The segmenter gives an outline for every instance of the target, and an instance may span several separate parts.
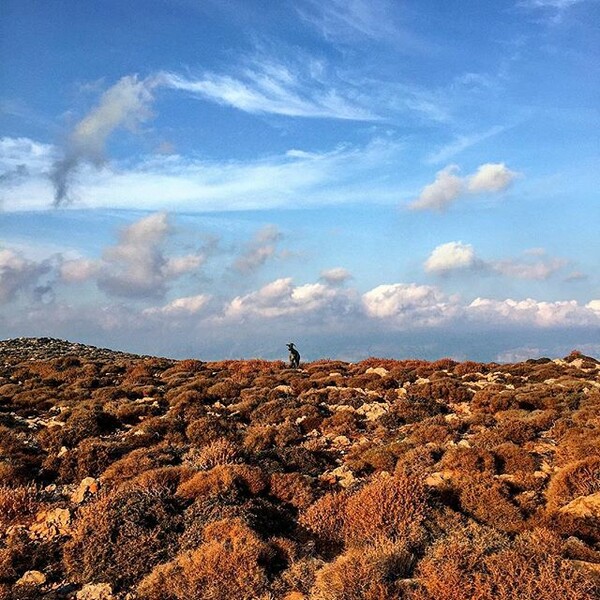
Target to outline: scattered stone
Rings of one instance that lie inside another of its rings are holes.
[[[98,480],[92,477],[85,477],[81,482],[76,490],[71,497],[71,501],[78,504],[82,503],[90,495],[97,493],[100,487],[100,484]]]
[[[365,374],[376,374],[383,378],[389,375],[389,371],[386,369],[382,367],[371,367],[366,370]]]
[[[111,586],[106,583],[101,583],[99,584],[87,584],[82,589],[77,592],[76,597],[77,600],[114,600]]]
[[[431,474],[424,479],[424,484],[429,487],[437,488],[446,486],[450,479],[450,474],[446,470],[441,472],[436,472]]]
[[[38,514],[36,518],[36,522],[29,528],[30,536],[45,539],[51,539],[58,536],[66,535],[70,532],[71,518],[71,513],[69,509],[65,508],[57,508],[49,511],[45,511]]]
[[[24,573],[24,574],[16,583],[17,586],[39,586],[43,585],[46,581],[46,576],[42,572],[35,570],[31,570]]]
[[[380,417],[388,412],[389,406],[385,403],[373,402],[375,403],[364,404],[355,410],[357,414],[364,415],[367,421],[375,421]]]
[[[585,518],[587,517],[596,518],[600,518],[600,492],[586,496],[580,496],[559,509],[559,512],[577,517]]]
[[[349,488],[356,480],[351,470],[346,465],[342,465],[330,471],[325,473],[321,476],[321,480],[332,485],[339,484],[343,488]]]

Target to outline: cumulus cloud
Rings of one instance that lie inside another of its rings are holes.
[[[272,225],[267,225],[258,231],[251,242],[247,246],[244,252],[238,257],[234,263],[234,269],[241,273],[246,274],[253,272],[263,265],[271,258],[275,257],[277,249],[276,244],[282,239],[282,234],[276,226]]]
[[[442,324],[456,314],[456,307],[453,300],[446,297],[440,290],[435,287],[410,283],[383,284],[363,294],[362,301],[366,314],[372,318],[388,321],[396,325],[412,327],[424,327]]]
[[[5,304],[15,299],[18,294],[32,290],[35,298],[39,300],[52,291],[51,286],[39,282],[41,278],[51,272],[52,266],[49,260],[38,262],[30,260],[14,250],[6,248],[0,248],[0,303]]]
[[[437,246],[424,263],[425,271],[432,274],[445,275],[460,271],[478,271],[488,274],[497,274],[515,279],[534,280],[546,280],[569,264],[567,260],[555,257],[548,257],[545,250],[541,248],[532,249],[525,252],[525,258],[512,258],[497,260],[484,260],[479,257],[471,244],[465,244],[460,241],[452,241]]]
[[[464,270],[473,269],[482,265],[482,261],[477,258],[473,246],[469,244],[464,244],[460,241],[454,241],[437,246],[425,262],[425,270],[429,273],[444,274],[454,270]]]
[[[496,193],[507,189],[517,176],[517,173],[508,169],[504,163],[489,163],[479,166],[476,172],[467,178],[467,191],[474,194],[485,193]]]
[[[503,300],[476,298],[467,307],[466,312],[470,318],[490,324],[495,323],[500,325],[515,324],[548,328],[554,327],[589,326],[600,326],[600,316],[590,304],[582,307],[576,300],[554,301],[556,302],[539,301],[529,298],[522,300],[507,299]]]
[[[500,193],[508,188],[519,174],[508,169],[504,163],[487,163],[479,166],[475,173],[464,177],[459,176],[459,167],[455,165],[450,165],[441,170],[437,174],[434,182],[425,186],[417,198],[409,204],[409,208],[416,210],[434,210],[441,211],[447,208],[460,198],[467,195]]]
[[[206,262],[213,241],[209,241],[208,247],[189,254],[178,256],[167,256],[165,246],[174,232],[166,213],[154,213],[141,219],[126,227],[120,232],[119,241],[114,245],[105,248],[100,259],[81,258],[62,261],[58,270],[61,281],[68,284],[76,284],[91,280],[95,281],[98,287],[108,295],[126,298],[161,298],[167,293],[170,282],[186,274],[195,272]]]
[[[139,80],[137,76],[131,75],[122,78],[102,95],[100,101],[82,120],[78,122],[69,136],[62,156],[54,163],[51,175],[55,190],[54,203],[57,207],[67,200],[69,180],[78,167],[85,162],[98,166],[103,164],[107,140],[116,129],[123,128],[133,132],[142,123],[152,116],[150,106],[153,100],[152,89],[157,85],[157,80],[153,78]]]
[[[320,279],[327,284],[332,286],[339,285],[343,284],[352,278],[352,274],[346,269],[342,267],[337,267],[326,270],[323,270],[320,274]]]
[[[281,278],[266,285],[257,291],[241,296],[235,297],[224,309],[224,319],[242,320],[251,318],[314,317],[325,318],[329,316],[337,317],[347,315],[355,305],[353,301],[351,292],[319,283],[313,283],[296,286],[291,278]]]
[[[177,298],[161,307],[154,307],[143,310],[144,314],[149,315],[178,316],[192,316],[197,315],[203,311],[210,300],[211,296],[206,294],[199,294],[197,295]]]

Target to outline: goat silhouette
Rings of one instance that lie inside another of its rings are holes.
[[[288,343],[287,345],[289,352],[290,368],[298,368],[300,363],[300,354],[296,348],[295,349],[294,343]]]

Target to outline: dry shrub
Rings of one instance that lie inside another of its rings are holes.
[[[203,446],[227,436],[232,433],[232,427],[225,419],[214,416],[206,416],[195,420],[188,424],[185,432],[187,439],[194,445],[199,446]]]
[[[108,582],[116,589],[122,589],[132,585],[157,564],[168,560],[176,543],[181,521],[178,511],[178,505],[166,489],[158,487],[145,487],[130,485],[102,495],[81,509],[71,539],[64,545],[64,568],[71,580],[81,583],[96,582]]]
[[[404,423],[415,423],[436,415],[444,414],[448,412],[446,405],[439,401],[429,398],[423,398],[412,396],[405,396],[398,398],[391,407],[390,412],[396,415]]]
[[[33,485],[11,487],[6,485],[0,485],[0,530],[2,531],[10,525],[14,525],[30,518],[39,510],[40,506],[39,493],[37,487]]]
[[[139,597],[144,600],[230,600],[234,598],[241,600],[254,600],[267,591],[268,585],[266,566],[272,551],[248,526],[238,519],[214,522],[205,527],[204,542],[196,549],[180,555],[171,562],[157,567],[140,584],[137,589]]]
[[[325,550],[339,547],[343,541],[344,531],[345,511],[349,496],[346,491],[329,493],[323,496],[304,511],[300,515],[298,522],[315,535],[317,543]]]
[[[397,442],[386,444],[373,442],[357,445],[351,447],[345,460],[345,464],[353,471],[361,475],[375,472],[386,471],[390,473],[394,471],[398,459],[403,449]]]
[[[240,395],[241,386],[228,378],[217,382],[208,388],[206,392],[207,397],[212,400],[217,400],[227,404],[230,403]]]
[[[441,462],[441,468],[447,470],[456,471],[467,474],[478,473],[495,473],[495,459],[493,454],[489,451],[482,449],[456,446],[448,449],[444,455]]]
[[[427,499],[423,485],[419,479],[403,473],[399,473],[393,476],[380,475],[375,477],[360,490],[351,496],[346,503],[344,519],[344,533],[348,543],[355,546],[378,542],[383,539],[394,542],[402,540],[409,544],[416,545],[420,543],[423,534],[422,525],[428,512]]]
[[[363,418],[355,412],[351,410],[341,410],[336,412],[330,417],[324,419],[321,425],[321,431],[326,434],[352,436],[363,428]]]
[[[177,496],[186,500],[194,500],[201,497],[225,494],[232,491],[237,492],[245,496],[254,496],[260,494],[266,487],[266,481],[260,469],[243,464],[237,465],[219,465],[207,471],[200,472],[180,485],[177,491]]]
[[[324,564],[322,560],[312,557],[307,557],[297,560],[293,560],[287,569],[283,571],[278,579],[273,582],[273,590],[277,598],[282,597],[282,600],[306,600],[315,581],[316,574]]]
[[[301,509],[305,509],[312,504],[315,498],[315,493],[313,487],[312,479],[301,473],[273,473],[270,477],[270,492],[271,496],[285,503],[290,504],[296,508]]]
[[[22,484],[26,484],[34,478],[38,471],[41,464],[41,458],[36,448],[29,435],[24,433],[18,433],[4,426],[0,426],[0,484],[5,483],[9,485]]]
[[[155,447],[149,448],[139,448],[132,451],[127,454],[122,458],[112,463],[103,473],[102,478],[107,482],[119,483],[137,476],[146,471],[157,468],[175,464],[178,459],[176,452],[169,446],[164,443]]]
[[[410,394],[416,397],[428,399],[430,398],[447,403],[456,403],[469,402],[473,396],[473,392],[460,381],[450,378],[444,375],[444,378],[436,379],[427,383],[419,384],[415,384],[410,387]]]
[[[419,423],[412,425],[410,431],[410,442],[414,444],[429,444],[427,443],[443,444],[456,437],[451,425],[446,422],[442,415],[429,418]]]
[[[547,492],[548,507],[554,509],[563,505],[580,496],[585,496],[600,492],[600,456],[592,456],[568,465],[562,469],[552,477]]]
[[[479,521],[496,528],[500,531],[513,532],[521,530],[524,526],[523,517],[519,509],[511,500],[510,490],[505,483],[486,473],[468,475],[464,474],[452,480],[453,485],[459,498],[461,508]]]
[[[239,458],[239,451],[238,446],[226,439],[218,439],[208,444],[202,448],[194,458],[194,463],[198,468],[207,470],[219,465],[232,464],[238,462]]]
[[[482,389],[476,391],[472,398],[472,406],[473,410],[482,411],[493,414],[499,411],[518,407],[515,396],[517,394],[512,390],[506,390],[503,385],[495,384],[491,384]]]
[[[556,452],[555,460],[558,466],[564,466],[591,456],[596,456],[600,457],[600,417],[597,423],[586,426],[574,426],[570,419],[556,424],[551,433],[559,442]]]
[[[558,541],[546,532],[538,531],[517,537],[513,543],[497,540],[492,536],[472,536],[468,530],[453,533],[435,543],[418,567],[419,580],[422,587],[415,595],[415,600],[507,600],[591,600],[596,597],[593,583],[557,555]]]
[[[399,600],[404,597],[397,583],[400,578],[407,577],[412,567],[413,557],[402,545],[383,543],[374,548],[360,549],[351,549],[342,554],[331,563],[324,566],[316,575],[315,583],[311,591],[311,598],[315,600]]]
[[[536,470],[536,459],[525,450],[519,446],[511,442],[507,442],[498,446],[493,449],[499,472],[504,473],[517,473],[521,472],[532,473]]]

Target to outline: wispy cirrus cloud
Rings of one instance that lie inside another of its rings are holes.
[[[398,183],[383,181],[378,187],[373,182],[389,162],[399,160],[405,145],[394,140],[376,138],[363,146],[339,146],[326,152],[307,152],[296,149],[276,155],[245,161],[213,161],[176,155],[165,156],[145,155],[134,161],[103,165],[100,169],[84,164],[78,168],[78,204],[87,208],[137,208],[149,210],[166,210],[179,209],[193,211],[258,209],[291,206],[298,207],[326,204],[338,204],[361,201],[367,192],[381,202],[394,203],[400,194]],[[0,139],[0,168],[15,164],[25,164],[30,176],[17,182],[4,192],[5,211],[45,209],[53,202],[53,191],[46,176],[58,151],[49,145],[41,156],[37,143],[29,139],[14,145],[5,139],[5,144]],[[5,145],[8,157],[2,155]]]
[[[272,114],[293,117],[334,119],[360,121],[376,121],[381,118],[368,107],[361,104],[357,98],[358,94],[351,86],[336,87],[335,83],[325,82],[318,72],[322,67],[314,61],[298,62],[293,65],[275,62],[271,60],[256,60],[248,66],[227,74],[207,72],[197,77],[187,77],[177,73],[162,73],[160,77],[164,86],[190,93],[200,98],[229,106],[248,113],[257,114]]]

